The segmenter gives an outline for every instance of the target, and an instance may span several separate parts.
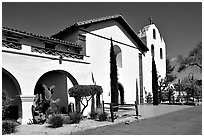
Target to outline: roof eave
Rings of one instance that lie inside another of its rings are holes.
[[[7,27],[3,27],[2,31],[5,31],[15,33],[19,35],[21,35],[34,38],[40,39],[46,41],[48,41],[64,45],[69,46],[77,47],[78,48],[82,48],[81,45],[76,44],[68,41],[64,41],[59,39],[47,37],[48,36],[35,35],[37,34],[30,33],[23,31],[15,29],[12,29]]]

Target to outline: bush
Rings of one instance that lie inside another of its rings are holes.
[[[98,114],[97,112],[90,112],[89,115],[91,119],[96,119]]]
[[[70,118],[71,124],[75,123],[79,123],[82,117],[80,113],[76,112],[73,112],[69,114]]]
[[[6,90],[2,90],[2,118],[3,120],[7,118],[9,113],[9,106],[11,105],[12,101],[12,100],[8,95]]]
[[[48,123],[52,125],[50,126],[54,128],[62,127],[64,122],[64,119],[62,115],[60,114],[54,114],[56,115],[52,115],[50,118],[49,116]]]
[[[16,126],[18,125],[15,121],[9,120],[4,120],[6,121],[2,121],[2,133],[3,135],[6,134],[14,133],[16,130]]]
[[[88,105],[88,102],[93,98],[95,94],[100,95],[103,91],[101,86],[95,85],[77,85],[75,86],[70,88],[68,91],[70,97],[75,97],[76,101],[77,99],[79,103],[80,101],[82,105],[83,103],[83,107],[82,109],[80,113],[83,114],[83,113],[85,109]],[[84,105],[83,101],[85,98],[86,102]],[[80,110],[77,109],[77,111],[80,111]]]
[[[98,121],[106,121],[108,117],[108,113],[104,112],[100,113],[98,113],[97,117]]]
[[[64,121],[63,123],[66,124],[71,124],[70,116],[65,115],[64,117],[63,115]]]

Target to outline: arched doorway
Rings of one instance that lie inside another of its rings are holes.
[[[53,100],[60,99],[59,106],[59,111],[63,113],[67,113],[68,109],[68,93],[67,95],[68,88],[68,84],[71,83],[73,84],[70,86],[78,85],[78,83],[74,77],[69,73],[63,70],[52,70],[54,71],[50,71],[42,75],[37,82],[34,91],[34,96],[37,92],[37,88],[39,84],[45,84],[48,88],[53,85],[55,85],[54,94],[53,92],[52,98]]]
[[[3,68],[2,69],[2,90],[6,91],[9,97],[12,98],[11,106],[9,106],[8,117],[6,118],[11,119],[17,120],[18,118],[22,118],[22,103],[20,98],[21,92],[20,86],[18,82],[14,76],[9,72]]]
[[[120,104],[124,104],[124,89],[121,83],[118,83],[118,103]]]

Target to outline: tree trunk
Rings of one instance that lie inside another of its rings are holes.
[[[112,40],[111,38],[111,42],[110,55],[110,73],[111,89],[111,103],[117,104],[118,102],[118,82],[117,73],[117,69],[116,58],[114,49],[112,41]],[[117,111],[117,108],[113,109],[116,111]]]

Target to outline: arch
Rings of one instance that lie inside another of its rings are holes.
[[[68,84],[73,84],[70,86],[78,85],[78,83],[74,77],[68,72],[63,70],[53,70],[45,73],[39,78],[36,84],[34,91],[34,95],[35,95],[39,92],[41,92],[41,84],[45,84],[48,88],[53,85],[55,85],[54,94],[53,92],[52,99],[57,100],[55,99],[60,99],[59,105],[59,109],[62,113],[66,113],[68,110],[68,93],[67,95],[68,88]],[[72,82],[69,82],[70,81]]]
[[[6,69],[2,68],[2,90],[6,90],[7,93],[9,97],[11,97],[13,99],[10,108],[9,106],[9,111],[8,118],[17,120],[18,118],[22,118],[22,104],[20,96],[21,94],[21,89],[19,83],[15,77],[8,71]]]
[[[155,56],[154,45],[152,43],[151,48],[151,56],[155,57],[153,56]]]
[[[2,68],[2,75],[5,74],[11,78],[15,85],[17,89],[18,95],[19,95],[23,94],[21,93],[21,89],[19,83],[15,77],[8,71],[6,69]],[[2,82],[2,86],[3,88],[3,84]],[[3,79],[3,76],[2,77]],[[2,81],[3,83],[3,80]]]
[[[76,79],[68,72],[63,70],[51,70],[53,71],[49,71],[45,73],[38,79],[37,83],[39,83],[43,76],[45,76],[49,73],[54,72],[63,74],[67,76],[73,85],[78,85],[78,83]],[[34,96],[36,93],[37,92],[34,92]]]
[[[156,32],[154,28],[153,31],[153,39],[156,39]]]
[[[117,65],[117,67],[122,68],[122,52],[121,48],[117,45],[114,45],[114,49],[116,57]]]
[[[124,104],[124,89],[122,84],[118,82],[118,103],[120,104]]]

